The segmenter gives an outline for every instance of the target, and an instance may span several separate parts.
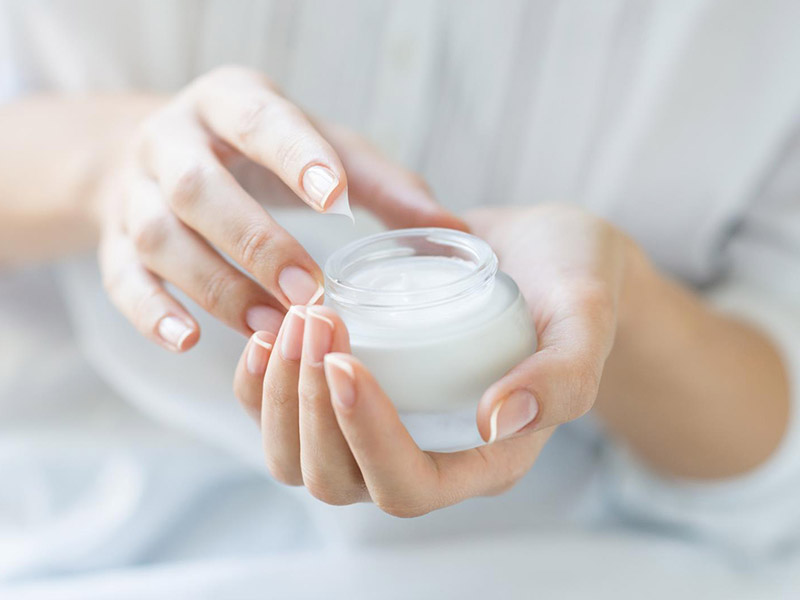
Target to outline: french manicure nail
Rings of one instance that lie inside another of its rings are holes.
[[[292,306],[286,315],[282,333],[281,348],[281,355],[284,360],[288,360],[295,361],[300,359],[302,351],[305,313],[305,307],[301,306]]]
[[[303,305],[315,303],[321,296],[324,290],[323,288],[312,275],[300,267],[292,266],[288,266],[281,271],[278,278],[278,284],[282,291],[293,305]]]
[[[331,193],[339,186],[339,178],[327,167],[320,165],[313,165],[307,168],[302,177],[302,186],[304,191],[312,202],[324,210],[330,198]]]
[[[333,401],[345,409],[350,408],[354,405],[356,400],[354,371],[352,365],[345,360],[335,355],[327,354],[324,358],[324,367],[326,378],[331,394]]]
[[[330,351],[333,337],[334,323],[331,319],[319,312],[320,308],[311,306],[306,309],[306,316],[304,346],[306,357],[312,365],[317,365],[321,364],[325,355]]]
[[[255,306],[248,309],[245,316],[246,323],[251,330],[255,331],[264,331],[276,335],[283,320],[283,314],[276,309],[268,306]]]
[[[517,390],[498,403],[492,412],[490,419],[490,432],[489,443],[508,437],[517,432],[534,420],[538,412],[538,404],[534,396],[525,390]]]
[[[268,332],[262,331],[258,331],[251,336],[246,359],[246,366],[249,373],[254,376],[263,376],[266,370],[270,352],[273,346],[275,340],[275,336]]]
[[[187,339],[193,332],[193,328],[179,318],[172,316],[166,316],[160,320],[157,327],[158,335],[169,345],[178,350],[182,350],[184,344]]]

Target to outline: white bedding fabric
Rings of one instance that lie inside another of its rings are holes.
[[[259,454],[258,433],[233,401],[229,379],[243,341],[198,312],[204,332],[201,346],[184,356],[169,356],[137,336],[105,300],[91,256],[40,272],[4,273],[0,282],[0,571],[7,597],[108,597],[227,596],[320,597],[419,597],[424,586],[441,597],[500,595],[683,597],[682,585],[719,597],[791,597],[798,588],[800,524],[800,170],[800,3],[790,0],[663,0],[578,3],[556,0],[486,2],[252,2],[224,0],[120,3],[85,0],[0,0],[0,98],[11,99],[32,90],[175,89],[220,62],[251,64],[273,75],[288,94],[319,114],[361,129],[390,155],[423,173],[444,203],[459,211],[480,204],[567,199],[608,218],[634,235],[664,270],[696,287],[717,305],[761,326],[779,345],[792,378],[794,407],[791,427],[781,448],[760,470],[734,481],[694,486],[656,477],[586,421],[560,429],[531,473],[509,494],[476,500],[412,521],[393,520],[369,506],[330,508],[266,478]],[[307,213],[283,217],[317,257],[371,226],[359,215],[356,227]]]

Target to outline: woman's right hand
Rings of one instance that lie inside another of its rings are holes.
[[[464,228],[464,223],[436,204],[421,179],[384,159],[360,137],[344,129],[317,126],[263,75],[245,68],[223,67],[201,76],[147,119],[100,189],[98,203],[101,234],[99,256],[104,285],[113,302],[141,333],[171,351],[181,352],[193,346],[199,338],[199,324],[163,285],[168,281],[218,319],[247,336],[258,330],[277,333],[287,307],[317,302],[323,289],[321,271],[308,254],[240,185],[229,169],[244,159],[270,198],[298,197],[317,212],[325,212],[337,198],[348,197],[394,227],[433,226]],[[222,255],[228,257],[250,276],[230,264]]]

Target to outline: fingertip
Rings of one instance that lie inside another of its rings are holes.
[[[476,424],[482,439],[488,443],[491,437],[491,429],[492,413],[495,412],[501,399],[499,393],[503,382],[502,378],[490,386],[483,394],[479,401],[476,413]]]
[[[356,403],[356,370],[352,362],[352,356],[344,353],[329,353],[323,358],[325,376],[331,393],[332,403],[337,410],[346,414],[353,409]]]
[[[200,331],[199,327],[196,327],[185,336],[180,342],[178,347],[178,351],[182,353],[189,350],[195,346],[198,342],[200,338]]]
[[[349,334],[345,323],[334,309],[328,306],[322,305],[307,306],[307,313],[313,318],[321,319],[327,322],[333,330],[333,338],[330,350],[335,353],[341,353],[346,356],[351,356],[346,353],[350,352]]]
[[[309,270],[310,265],[303,267],[295,265],[289,265],[282,268],[278,274],[277,283],[280,290],[286,298],[289,306],[295,305],[300,306],[314,305],[324,296],[324,287],[321,281],[323,276],[313,264],[314,269]]]
[[[247,372],[253,377],[262,378],[265,374],[270,354],[275,343],[276,335],[268,331],[256,331],[251,336],[247,346],[245,364]]]
[[[292,305],[287,312],[277,337],[280,338],[280,356],[285,361],[293,362],[300,360],[302,353],[303,341],[305,333],[305,323],[307,306],[302,305]]]
[[[195,345],[199,339],[200,333],[199,326],[191,319],[187,316],[179,317],[171,314],[163,317],[159,320],[156,326],[156,334],[158,339],[162,346],[171,351],[177,353],[181,353],[187,351]]]
[[[252,306],[245,312],[244,319],[245,326],[255,333],[262,332],[266,334],[275,335],[279,330],[284,318],[284,313],[271,306],[263,305]]]
[[[263,330],[254,332],[251,337],[251,341],[261,347],[268,351],[271,351],[276,340],[276,335],[270,331]]]
[[[304,193],[306,202],[319,212],[325,212],[344,193],[346,198],[347,182],[343,168],[339,165],[332,166],[318,163],[311,163],[302,169],[300,177],[300,187]]]
[[[306,307],[306,312],[314,318],[322,319],[329,323],[331,327],[335,328],[338,327],[345,327],[343,322],[336,311],[332,308],[328,306],[314,304],[316,305],[310,305]]]

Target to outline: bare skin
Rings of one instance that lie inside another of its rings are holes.
[[[344,192],[392,226],[446,226],[464,228],[466,224],[437,205],[419,178],[382,158],[354,133],[309,119],[258,73],[230,66],[203,77],[172,98],[145,96],[34,97],[0,107],[0,263],[13,264],[52,259],[99,244],[100,265],[110,297],[141,333],[172,352],[189,350],[201,334],[195,320],[164,287],[164,281],[176,285],[222,322],[250,337],[235,375],[236,395],[262,427],[266,460],[275,477],[289,484],[305,484],[315,496],[335,504],[372,500],[393,515],[416,516],[473,496],[497,493],[514,484],[532,465],[554,428],[594,408],[610,429],[656,469],[673,476],[710,479],[742,474],[762,463],[778,446],[788,419],[789,390],[783,365],[772,343],[759,331],[710,309],[694,293],[659,273],[630,239],[611,225],[572,207],[490,208],[468,216],[469,226],[494,246],[503,267],[520,285],[537,325],[541,348],[485,392],[476,416],[480,432],[494,443],[465,453],[437,454],[420,452],[402,427],[391,403],[368,372],[350,354],[346,329],[336,314],[312,303],[321,272],[304,251],[232,177],[233,164],[244,165],[276,203],[302,201],[320,212]],[[311,278],[294,277],[290,291],[280,275],[289,266],[299,268]],[[312,166],[322,166],[333,174],[304,178]],[[222,253],[241,265],[248,277],[227,264]],[[519,411],[520,398],[535,411]]]
[[[753,328],[708,309],[695,295],[658,273],[635,244],[615,227],[576,208],[541,206],[532,208],[484,209],[466,217],[474,232],[491,242],[500,257],[501,267],[519,283],[538,329],[539,350],[488,389],[477,410],[477,425],[488,445],[451,455],[420,451],[403,427],[390,401],[367,370],[351,354],[344,322],[328,307],[300,307],[290,310],[277,337],[259,331],[250,340],[238,365],[234,388],[246,410],[260,422],[267,464],[276,478],[290,485],[305,485],[313,495],[334,505],[371,500],[393,516],[417,516],[477,495],[491,495],[509,488],[530,469],[554,428],[595,409],[602,420],[643,459],[666,475],[697,479],[727,478],[751,470],[769,457],[779,443],[788,419],[789,393],[782,362],[769,340]],[[531,398],[536,402],[532,422],[527,407]]]

